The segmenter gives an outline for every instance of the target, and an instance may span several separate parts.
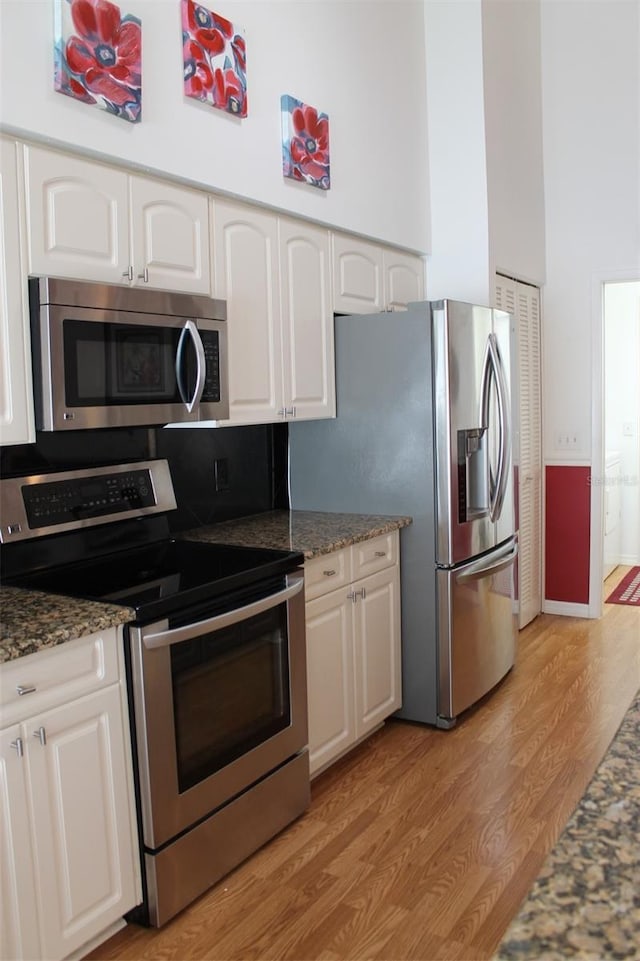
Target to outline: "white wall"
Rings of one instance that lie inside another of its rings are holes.
[[[482,38],[482,0],[427,0],[425,21],[426,41],[429,161],[432,226],[432,255],[427,262],[427,295],[431,300],[446,297],[477,303],[490,303],[492,285],[490,278],[488,230],[488,210],[483,89]]]
[[[492,275],[497,271],[541,286],[545,278],[544,184],[542,146],[542,106],[540,28],[540,3],[536,0],[509,2],[502,0],[483,0],[483,57],[489,224],[490,268]]]
[[[620,470],[621,536],[619,561],[628,564],[640,564],[640,302],[640,282],[607,284],[605,288],[605,445],[605,450],[617,450],[620,454]]]
[[[243,121],[183,97],[180,0],[121,0],[121,10],[141,17],[143,30],[143,120],[134,126],[53,91],[53,5],[51,0],[0,0],[0,119],[7,130],[93,151],[358,233],[423,252],[429,247],[428,164],[424,62],[424,12],[421,0],[252,0],[209,0],[208,6],[242,27],[246,36],[249,116]],[[280,95],[288,93],[329,114],[332,188],[327,192],[281,177]]]
[[[640,276],[640,142],[639,4],[628,0],[592,0],[583,3],[570,0],[543,0],[541,7],[544,160],[546,213],[547,278],[543,307],[545,460],[549,461],[593,463],[592,438],[592,400],[601,388],[593,373],[591,328],[600,322],[601,300],[593,293],[599,282],[624,274]],[[559,450],[556,445],[557,432],[577,432],[578,444],[574,450]]]
[[[426,41],[432,249],[427,268],[428,297],[450,297],[487,304],[493,302],[495,270],[538,284],[543,283],[545,272],[544,205],[542,155],[539,0],[426,0]]]

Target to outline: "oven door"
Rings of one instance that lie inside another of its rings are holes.
[[[303,573],[296,571],[274,593],[256,588],[253,598],[205,619],[175,627],[166,621],[131,630],[131,678],[135,721],[144,843],[147,850],[154,850],[228,802],[305,748],[307,741],[306,659],[305,643]]]
[[[225,323],[213,320],[94,308],[45,305],[40,310],[39,327],[33,340],[36,369],[39,373],[36,403],[39,430],[96,428],[190,422],[205,416],[210,420],[228,415],[228,402],[224,392],[224,371],[226,360]]]

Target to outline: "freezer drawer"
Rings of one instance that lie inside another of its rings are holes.
[[[438,717],[443,727],[485,694],[504,677],[514,663],[517,622],[513,597],[514,564],[517,553],[517,541],[511,540],[495,550],[454,569],[437,569],[438,627]]]

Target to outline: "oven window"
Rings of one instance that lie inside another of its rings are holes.
[[[227,628],[171,646],[171,661],[179,791],[184,792],[290,725],[291,717],[286,604],[281,605]]]

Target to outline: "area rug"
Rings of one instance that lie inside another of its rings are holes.
[[[607,603],[623,604],[640,607],[640,566],[635,566],[629,571],[606,600]]]
[[[578,806],[547,859],[540,875],[508,929],[495,957],[495,961],[564,961],[569,958],[591,961],[607,959],[638,959],[640,955],[640,778],[640,691],[624,717],[620,727]]]

